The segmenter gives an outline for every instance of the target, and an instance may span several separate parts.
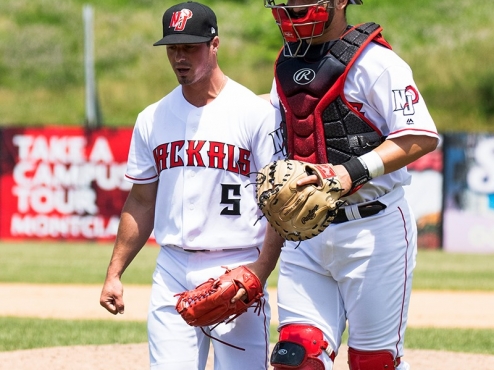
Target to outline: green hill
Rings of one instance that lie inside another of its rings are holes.
[[[82,9],[85,3],[93,5],[95,20],[94,30],[97,86],[104,124],[110,126],[132,126],[138,112],[170,91],[177,83],[169,67],[164,47],[153,47],[152,43],[161,37],[161,19],[163,11],[175,2],[147,0],[103,0],[95,1],[63,0],[1,0],[0,5],[0,126],[35,126],[51,124],[80,125],[84,122],[84,101],[83,32]],[[374,21],[384,26],[384,35],[397,51],[413,68],[416,81],[441,131],[492,131],[494,127],[494,59],[492,0],[416,0],[412,1],[382,0],[364,0],[364,6],[350,6],[347,13],[350,23]],[[262,0],[203,0],[217,12],[221,42],[220,62],[226,74],[259,93],[267,92],[271,87],[273,62],[281,43],[281,37],[269,10],[264,8]]]

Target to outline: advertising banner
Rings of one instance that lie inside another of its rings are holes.
[[[92,130],[76,127],[45,127],[41,128],[4,128],[0,130],[0,239],[24,239],[95,240],[107,241],[115,239],[121,210],[131,186],[124,178],[128,151],[133,128],[105,128]],[[472,253],[494,253],[494,135],[467,133],[442,134],[441,147],[412,163],[408,168],[412,176],[412,184],[404,189],[417,219],[419,248],[437,249],[443,247],[445,251]]]
[[[443,234],[444,249],[451,252],[482,253],[494,253],[494,135],[467,133],[445,134],[444,189]]]
[[[115,238],[121,210],[131,186],[124,178],[128,150],[133,129],[115,129],[107,128],[95,130],[86,130],[82,128],[49,127],[45,128],[5,128],[0,131],[0,184],[1,188],[0,207],[0,239],[33,239],[44,238],[76,240],[108,240]]]

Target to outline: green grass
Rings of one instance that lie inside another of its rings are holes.
[[[0,125],[41,126],[46,124],[81,125],[84,120],[84,86],[82,5],[90,2],[94,9],[94,48],[97,84],[104,124],[111,126],[131,126],[139,111],[171,90],[178,82],[169,67],[164,48],[153,47],[152,43],[161,37],[161,15],[170,3],[153,0],[102,0],[96,1],[76,0],[58,1],[1,0],[0,5],[0,101]],[[448,0],[418,0],[410,1],[381,0],[367,2],[362,6],[350,6],[348,10],[349,22],[353,24],[375,20],[384,27],[384,35],[398,53],[412,67],[416,81],[440,130],[445,131],[494,131],[494,74],[492,67],[494,60],[493,28],[494,18],[491,1],[465,0],[452,3]],[[217,12],[221,42],[219,54],[220,63],[226,74],[258,93],[268,92],[273,74],[273,62],[281,45],[281,36],[269,10],[263,8],[263,1],[203,0]]]
[[[414,276],[413,289],[439,290],[494,291],[494,254],[479,254],[447,253],[440,251],[419,250],[417,261],[417,265]]]
[[[100,284],[104,281],[106,270],[113,248],[112,244],[83,242],[76,243],[40,242],[1,242],[0,247],[0,282],[34,283],[45,284],[55,283],[72,284]],[[414,279],[414,289],[447,290],[465,290],[494,291],[494,254],[462,254],[446,253],[441,251],[419,250]],[[151,284],[151,276],[159,249],[153,243],[142,249],[123,276],[124,284]],[[277,269],[269,278],[268,285],[272,287],[276,286]]]
[[[45,284],[103,284],[113,248],[112,244],[83,242],[78,243],[70,242],[65,243],[51,242],[14,242],[10,243],[2,242],[0,246],[0,282],[30,283]],[[143,248],[123,275],[122,282],[133,284],[151,284],[154,267],[159,248],[153,244]]]
[[[103,243],[13,242],[1,242],[0,247],[0,283],[75,284],[102,284],[113,246],[109,244]],[[147,340],[145,323],[139,322],[121,322],[90,320],[64,320],[0,317],[0,351],[58,346],[85,345],[124,343],[141,343]],[[417,267],[415,272],[414,289],[485,291],[494,291],[494,255],[456,254],[419,249]],[[405,343],[406,348],[494,354],[494,330],[467,329],[408,328]],[[123,276],[124,284],[138,284],[149,285],[159,247],[152,245],[144,247]],[[270,336],[272,343],[277,341],[276,327],[272,325]],[[268,285],[275,288],[277,271],[269,278]],[[345,332],[343,343],[348,339]]]
[[[478,353],[494,355],[494,329],[465,329],[453,328],[449,329],[423,328],[408,328],[406,332],[405,341],[405,348],[414,349],[420,349],[437,350],[457,352]]]
[[[146,322],[120,322],[93,320],[68,320],[40,319],[9,317],[0,317],[0,351],[10,351],[26,349],[61,346],[88,345],[142,343],[147,341]]]
[[[68,320],[40,319],[9,317],[0,317],[0,352],[5,351],[61,346],[119,344],[145,343],[147,339],[146,324],[142,322],[119,322],[96,320]],[[494,330],[461,329],[409,328],[406,335],[405,347],[411,349],[423,349],[486,354],[494,355]],[[276,326],[272,325],[270,333],[270,342],[275,343],[278,337]],[[343,337],[343,344],[347,341],[346,331]]]

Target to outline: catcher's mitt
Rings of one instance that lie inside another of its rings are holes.
[[[177,294],[179,297],[176,306],[176,310],[189,325],[199,327],[216,325],[223,322],[229,322],[245,312],[251,306],[257,302],[257,310],[261,305],[260,299],[263,295],[263,287],[257,276],[248,268],[244,266],[240,266],[232,269],[227,268],[226,272],[216,279],[211,278],[194,289]],[[247,297],[245,301],[239,300],[232,304],[231,300],[242,286],[245,289]]]
[[[256,187],[258,206],[274,229],[286,240],[300,241],[312,238],[322,232],[336,216],[338,209],[344,202],[339,200],[342,191],[340,181],[331,167],[312,164],[296,160],[285,159],[272,162],[263,168],[258,174]],[[296,181],[308,175],[317,175],[319,184],[311,184],[300,187],[296,185]]]

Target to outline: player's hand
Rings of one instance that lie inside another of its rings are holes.
[[[242,300],[246,301],[248,297],[247,298],[246,291],[244,288],[240,288],[236,294],[231,300],[231,302],[232,304],[240,300]]]
[[[124,313],[123,288],[122,282],[118,279],[112,280],[106,280],[103,287],[100,297],[100,305],[111,313],[115,315],[119,313],[122,314]]]
[[[334,165],[329,164],[321,166],[324,166],[332,167],[338,178],[343,189],[342,196],[346,194],[351,189],[352,183],[351,179],[345,167],[341,165]],[[318,183],[318,177],[315,175],[309,175],[297,181],[297,186],[304,186],[310,184],[322,185]]]
[[[266,272],[265,274],[260,265],[259,260],[254,262],[246,265],[251,271],[253,273],[258,277],[263,287],[265,285],[267,278],[268,277],[270,272]],[[232,304],[240,300],[242,300],[246,301],[248,298],[246,291],[242,286],[235,295],[231,300]],[[239,282],[241,286],[243,285]]]
[[[318,179],[316,175],[309,175],[305,177],[299,180],[298,180],[296,184],[299,186],[303,186],[311,184],[315,184],[319,185],[319,183]]]

